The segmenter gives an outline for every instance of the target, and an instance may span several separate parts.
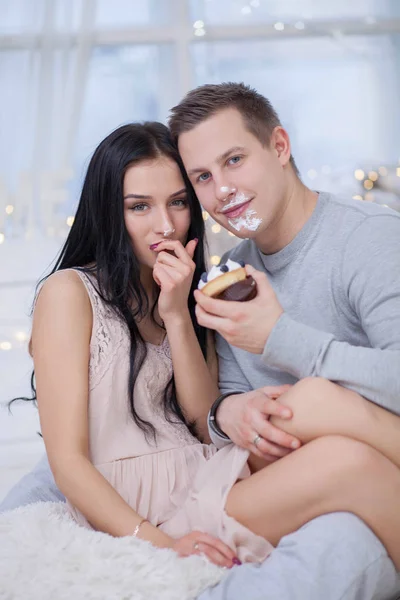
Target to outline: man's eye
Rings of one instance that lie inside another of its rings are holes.
[[[131,210],[135,212],[140,212],[144,211],[147,207],[148,206],[144,203],[139,203],[141,204],[137,204],[131,207]]]
[[[231,157],[228,161],[229,164],[237,164],[241,159],[241,157],[239,156],[233,156],[235,157]]]
[[[210,173],[206,172],[208,173],[203,173],[198,177],[198,181],[201,182],[207,181],[208,177],[209,179]]]

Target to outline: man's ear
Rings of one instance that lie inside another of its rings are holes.
[[[281,126],[276,126],[271,135],[271,139],[270,146],[275,152],[282,166],[284,166],[290,161],[291,153],[291,148],[289,136],[286,130]]]

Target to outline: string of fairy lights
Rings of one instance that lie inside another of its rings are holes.
[[[369,201],[374,201],[374,191],[378,191],[389,193],[396,193],[400,198],[400,158],[398,166],[380,166],[375,169],[365,170],[361,168],[357,168],[354,172],[354,178],[362,187],[362,191],[353,194],[353,199]],[[17,215],[15,204],[9,203],[5,205],[1,221],[2,227],[0,230],[0,244],[4,243],[8,237],[11,239],[20,237],[23,223],[20,215]],[[65,219],[58,217],[58,227],[54,226],[48,228],[45,234],[50,237],[64,237],[74,222],[74,215],[68,215]],[[213,222],[209,229],[212,234],[219,234],[223,231],[221,227],[218,223]],[[312,168],[308,170],[306,174],[308,179],[312,181],[317,177],[317,170]],[[399,182],[397,186],[388,184],[389,176],[394,175],[399,178]],[[321,168],[321,174],[326,175],[331,174],[334,178],[334,172],[326,165]],[[203,210],[203,218],[206,222],[209,217],[207,213]],[[22,237],[28,237],[26,231],[22,231]],[[231,236],[235,236],[231,232],[227,232]]]
[[[358,185],[362,187],[361,193],[357,193],[352,196],[354,200],[367,201],[375,201],[374,195],[375,191],[394,192],[400,197],[400,158],[399,164],[394,166],[386,166],[382,165],[370,170],[358,168],[353,172],[353,176]],[[225,236],[225,243],[222,237],[219,244],[227,246],[227,240],[231,237],[237,239],[233,233],[226,230],[213,220],[206,211],[202,211],[202,217],[206,223],[207,235],[211,235],[210,244],[211,248],[216,246],[215,242],[212,238],[216,236]],[[6,351],[23,347],[25,348],[28,340],[28,333],[21,327],[13,332],[6,336],[6,339],[0,339],[0,351]],[[7,219],[12,220],[15,214],[14,205],[8,203],[5,208],[5,215]],[[221,259],[220,254],[211,254],[210,259],[211,265],[218,265]],[[318,172],[314,169],[307,170],[307,176],[310,180],[314,179]],[[72,226],[75,217],[71,215],[65,221],[67,229]],[[5,236],[3,232],[0,233],[0,244],[5,243]],[[388,182],[394,179],[399,182],[397,186]],[[323,174],[328,175],[327,168],[325,168]],[[65,235],[65,229],[62,234]]]

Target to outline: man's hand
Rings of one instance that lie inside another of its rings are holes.
[[[300,446],[300,440],[272,425],[268,420],[270,416],[274,415],[284,419],[292,419],[292,411],[287,407],[281,405],[277,399],[291,387],[283,384],[283,386],[264,387],[250,392],[230,396],[225,399],[217,410],[217,422],[220,429],[236,444],[241,447],[249,450],[254,454],[270,462],[282,457]]]
[[[257,285],[257,295],[253,300],[246,302],[236,302],[219,300],[208,297],[199,290],[194,291],[196,302],[196,314],[199,325],[218,331],[229,344],[255,354],[262,354],[264,347],[273,328],[283,312],[283,308],[280,304],[272,287],[264,273],[255,269],[251,265],[246,265],[246,272],[253,277]]]

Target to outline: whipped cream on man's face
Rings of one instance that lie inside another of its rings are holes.
[[[208,282],[218,277],[226,272],[236,270],[242,268],[243,265],[229,259],[224,263],[217,266],[213,266],[209,272],[202,275],[198,285],[198,289],[202,289]]]
[[[262,222],[262,219],[258,217],[256,211],[249,208],[245,213],[241,215],[236,218],[228,219],[228,223],[238,232],[244,229],[250,231],[257,231]]]
[[[246,195],[242,192],[239,192],[235,194],[235,195],[229,202],[228,204],[224,205],[223,209],[222,210],[223,213],[230,210],[236,206],[242,204],[251,200],[251,197]]]
[[[243,229],[250,231],[257,231],[262,222],[262,219],[258,217],[255,210],[248,208],[245,213],[235,217],[228,218],[228,222],[232,228],[239,232]],[[225,205],[221,211],[223,214],[231,210],[237,206],[244,204],[252,199],[251,197],[239,191],[230,201],[229,203]]]

